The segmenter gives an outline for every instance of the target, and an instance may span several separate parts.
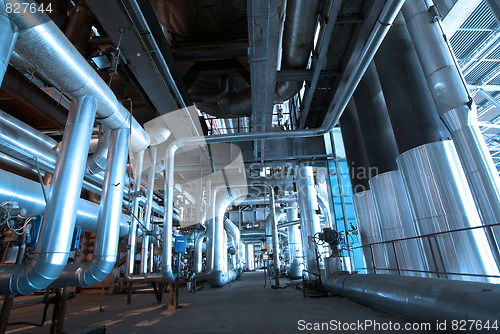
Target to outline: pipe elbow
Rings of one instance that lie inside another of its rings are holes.
[[[208,277],[208,281],[212,288],[213,287],[221,287],[230,282],[236,279],[236,275],[235,271],[231,270],[225,272],[223,271],[215,271]]]
[[[9,287],[9,293],[17,295],[26,295],[46,288],[57,279],[64,268],[64,264],[53,264],[33,261],[31,262],[16,266],[10,278]]]
[[[108,274],[110,274],[116,262],[116,257],[108,257],[110,258],[96,259],[82,267],[77,270],[76,274],[78,282],[78,286],[82,287],[89,286],[93,285],[100,282],[104,280]]]

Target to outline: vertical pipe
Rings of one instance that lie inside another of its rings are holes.
[[[321,249],[314,243],[314,238],[317,233],[321,232],[319,218],[315,211],[318,209],[317,195],[315,187],[314,170],[312,166],[303,164],[299,165],[297,175],[299,191],[299,201],[301,212],[301,228],[302,244],[304,259],[304,263],[306,270],[314,273],[321,274],[323,268],[321,260],[320,263],[320,267],[319,269],[316,260],[316,251],[321,254]]]
[[[196,275],[202,272],[203,256],[203,245],[206,234],[205,233],[201,233],[196,237],[195,242],[194,265],[194,269]]]
[[[246,252],[245,250],[246,256],[246,260],[247,270],[250,271],[254,271],[255,269],[254,249],[254,245],[252,244],[246,244]]]
[[[450,141],[442,139],[446,136],[446,132],[439,118],[414,47],[402,16],[400,14],[396,19],[384,42],[375,58],[377,68],[400,153],[398,161],[408,195],[415,211],[415,223],[419,235],[444,232],[462,228],[474,227],[481,223],[455,149]],[[490,250],[483,246],[487,243],[483,231],[476,230],[442,235],[423,241],[429,268],[452,273],[485,274],[494,274],[489,262],[492,255]],[[448,275],[449,278],[464,279],[475,279],[458,275]]]
[[[135,260],[137,239],[137,235],[139,214],[139,200],[138,196],[134,196],[132,208],[132,214],[130,227],[129,231],[129,235],[126,268],[128,276],[134,274]],[[144,151],[140,151],[142,152],[138,152],[137,158],[134,165],[134,180],[133,193],[137,194],[140,190],[141,185],[142,173],[144,157]]]
[[[12,272],[12,267],[2,267],[0,271],[0,278],[11,282],[1,285],[2,287],[10,287],[10,292],[16,294],[26,294],[45,288],[58,277],[67,262],[77,214],[77,205],[79,200],[90,140],[93,129],[96,110],[96,99],[89,96],[73,100],[66,126],[46,209],[44,213],[40,235],[40,241],[37,245],[32,261],[19,266]]]
[[[17,39],[18,33],[18,27],[10,19],[6,11],[6,7],[7,3],[5,0],[0,0],[0,87],[2,83],[5,73],[7,69],[12,52]]]
[[[297,279],[302,276],[303,264],[302,246],[300,232],[298,225],[293,225],[288,227],[287,226],[288,240],[289,249],[290,257],[290,266],[288,272],[288,277],[292,279]],[[287,221],[294,221],[298,220],[298,212],[296,203],[292,203],[286,210],[287,216]]]
[[[148,177],[148,180],[146,204],[144,219],[144,225],[148,232],[151,228],[151,219],[153,199],[155,178],[156,170],[157,150],[157,146],[150,147],[151,157],[151,165]],[[150,237],[148,233],[143,235],[141,258],[141,273],[144,274],[148,272],[148,259],[149,255],[152,256],[149,252]]]
[[[408,30],[414,44],[430,90],[440,116],[450,132],[456,147],[483,224],[500,223],[500,179],[482,134],[477,124],[476,107],[469,93],[444,34],[437,15],[431,15],[436,13],[436,7],[428,0],[408,1],[402,11],[408,25]],[[486,229],[489,244],[494,252],[496,263],[500,267],[499,241],[500,243],[500,226]]]

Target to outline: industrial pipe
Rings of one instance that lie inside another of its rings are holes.
[[[120,221],[122,206],[122,200],[128,155],[129,141],[129,129],[124,128],[113,130],[111,135],[110,148],[108,156],[108,163],[99,212],[97,231],[95,239],[93,255],[91,262],[78,263],[67,265],[58,278],[51,285],[51,287],[58,287],[75,286],[80,287],[93,285],[105,279],[108,274],[112,271],[117,259],[119,239]]]
[[[18,27],[9,17],[6,10],[6,4],[7,4],[5,0],[0,0],[0,29],[1,33],[0,40],[0,87],[1,85],[11,57],[12,52],[18,36]]]
[[[288,242],[290,258],[290,265],[288,269],[288,277],[292,279],[297,279],[302,277],[303,264],[302,253],[302,245],[301,240],[300,231],[297,225],[287,226]],[[287,220],[289,221],[293,221],[298,219],[298,214],[297,205],[298,204],[294,203],[286,208]]]
[[[321,210],[322,213],[325,218],[325,227],[335,229],[336,231],[336,227],[335,224],[333,224],[331,212],[329,203],[327,199],[318,192],[317,191],[317,195],[318,205]]]
[[[248,271],[254,271],[255,269],[255,264],[254,249],[254,245],[252,244],[245,244],[245,248],[246,248],[245,252],[246,258],[246,266]]]
[[[203,264],[203,247],[204,241],[206,238],[206,233],[201,233],[196,237],[195,241],[194,262],[194,268],[195,274],[198,274],[202,272]]]
[[[32,261],[16,266],[0,267],[0,293],[25,294],[44,289],[57,278],[67,262],[76,220],[78,200],[80,196],[81,189],[90,140],[92,133],[96,110],[96,101],[93,97],[85,96],[73,101],[66,126],[46,209],[44,213],[40,234],[40,240],[37,245]]]
[[[277,226],[278,223],[286,218],[286,215],[283,211],[278,214],[270,212],[266,219],[266,243],[272,245],[273,256],[273,260],[275,271],[275,275],[279,276],[280,272],[281,263],[280,259],[279,238],[277,237],[278,233]]]
[[[476,204],[481,216],[481,220],[484,225],[500,222],[500,178],[482,134],[478,126],[476,107],[458,67],[440,24],[440,19],[432,2],[428,0],[408,1],[403,8],[403,14],[407,22],[408,30],[414,44],[430,90],[440,116],[450,132],[457,150]],[[489,244],[493,250],[497,264],[500,268],[500,256],[499,251],[500,227],[486,228]]]
[[[105,170],[107,163],[107,158],[110,141],[111,132],[108,128],[99,133],[99,138],[98,142],[97,147],[93,154],[89,156],[87,160],[86,171],[87,174],[95,175]]]
[[[52,83],[61,91],[75,98],[86,96],[94,96],[97,100],[97,118],[100,123],[112,129],[131,128],[132,133],[131,148],[135,151],[141,151],[147,148],[149,144],[149,136],[137,121],[130,117],[129,111],[121,104],[108,86],[86,60],[75,48],[53,21],[43,12],[39,11],[33,12],[27,11],[21,15],[13,14],[9,16],[20,29],[15,48],[16,52],[33,64],[36,71]],[[37,4],[31,0],[12,0],[13,7],[17,5],[23,7],[22,3]]]
[[[236,255],[235,256],[236,260],[234,264],[234,268],[233,269],[238,271],[239,272],[241,271],[242,265],[242,260],[240,256],[240,252],[239,249],[241,237],[240,236],[240,231],[238,227],[230,220],[226,218],[224,220],[224,227],[228,234],[228,235],[232,237],[232,239],[233,245],[236,251]]]
[[[325,289],[339,296],[345,297],[360,303],[391,314],[398,315],[406,319],[433,324],[447,322],[446,330],[455,329],[450,325],[466,323],[497,323],[500,318],[500,286],[495,284],[472,282],[443,280],[434,278],[426,278],[389,275],[348,275],[341,273],[329,278],[323,285]],[[471,328],[480,332],[481,328]],[[432,330],[441,329],[433,326]]]
[[[153,199],[156,170],[157,152],[157,146],[153,146],[149,149],[151,161],[151,165],[148,176],[147,195],[145,211],[144,216],[144,223],[145,229],[149,231],[151,228],[151,220]],[[150,237],[147,233],[143,235],[141,257],[141,273],[148,273],[148,256],[154,256],[151,254],[149,254]]]

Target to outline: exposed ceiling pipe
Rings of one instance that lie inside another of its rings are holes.
[[[58,287],[75,286],[80,287],[93,285],[105,279],[107,275],[111,272],[116,262],[117,258],[119,240],[120,220],[122,205],[122,197],[126,172],[129,145],[125,144],[129,142],[129,129],[123,128],[112,131],[111,138],[108,163],[98,219],[97,231],[95,239],[93,257],[91,262],[77,263],[67,265],[56,280],[51,285],[51,287]]]
[[[219,86],[216,92],[212,93],[204,93],[206,94],[198,93],[189,93],[189,96],[194,103],[201,102],[216,102],[222,99],[228,94],[229,90],[229,78],[226,74],[226,76],[222,76],[219,80]]]
[[[20,29],[18,39],[14,49],[23,57],[30,60],[37,72],[49,80],[61,91],[73,97],[93,96],[98,100],[97,120],[102,124],[112,129],[125,128],[131,128],[132,133],[131,148],[135,151],[141,151],[149,146],[149,136],[136,120],[130,116],[129,111],[121,104],[108,86],[75,48],[53,21],[43,12],[32,13],[28,11],[22,15],[11,15],[10,17]],[[21,0],[12,0],[12,4],[22,6]]]
[[[360,303],[388,313],[398,315],[418,322],[436,324],[436,321],[449,323],[454,322],[470,321],[486,323],[497,323],[500,318],[500,286],[496,284],[446,280],[431,278],[424,278],[393,275],[352,275],[338,274],[328,279],[323,285],[327,290],[339,296],[345,297]]]
[[[93,21],[93,17],[92,13],[83,0],[79,0],[75,7],[71,11],[69,17],[68,24],[65,31],[65,34],[69,40],[84,57],[85,55],[90,38]]]
[[[52,185],[46,209],[44,213],[40,234],[40,240],[31,261],[15,266],[0,267],[0,280],[5,284],[0,284],[1,293],[21,294],[21,295],[44,289],[57,278],[67,262],[76,220],[78,200],[80,196],[86,160],[96,114],[96,98],[86,96],[73,101],[69,115],[59,157],[53,177]]]
[[[468,90],[465,80],[461,74],[440,23],[440,19],[436,8],[430,0],[409,1],[403,8],[403,14],[406,20],[409,33],[413,42],[433,98],[441,118],[449,129],[457,150],[476,204],[481,216],[484,226],[500,220],[500,178],[477,122],[476,106]],[[485,228],[488,235],[489,242],[494,249],[497,265],[500,266],[500,227]]]
[[[2,32],[0,38],[0,87],[1,85],[11,57],[12,52],[18,36],[18,28],[16,24],[10,19],[6,11],[6,0],[0,0],[0,31]]]

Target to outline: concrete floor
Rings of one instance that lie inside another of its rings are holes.
[[[126,294],[104,296],[104,312],[99,312],[100,293],[81,293],[69,302],[65,328],[66,333],[81,333],[86,329],[100,325],[106,325],[108,333],[222,333],[303,333],[309,331],[299,329],[299,320],[309,323],[325,323],[334,320],[349,322],[368,319],[386,324],[390,322],[405,325],[402,320],[338,297],[304,298],[302,292],[292,287],[277,290],[271,289],[269,284],[264,288],[264,276],[262,271],[243,273],[240,279],[225,287],[214,289],[207,286],[200,291],[188,294],[183,289],[180,294],[180,302],[184,307],[175,311],[167,310],[164,304],[157,304],[153,294],[134,294],[131,306],[126,304]],[[43,305],[12,309],[10,322],[25,320],[40,322]],[[7,333],[49,333],[50,322],[39,329],[22,325],[8,327]],[[365,330],[331,331],[341,333],[385,333],[389,331],[376,331],[365,328]],[[281,284],[285,285],[289,281],[281,278]],[[167,303],[168,296],[164,295],[164,303]],[[51,308],[48,316],[50,320]]]

